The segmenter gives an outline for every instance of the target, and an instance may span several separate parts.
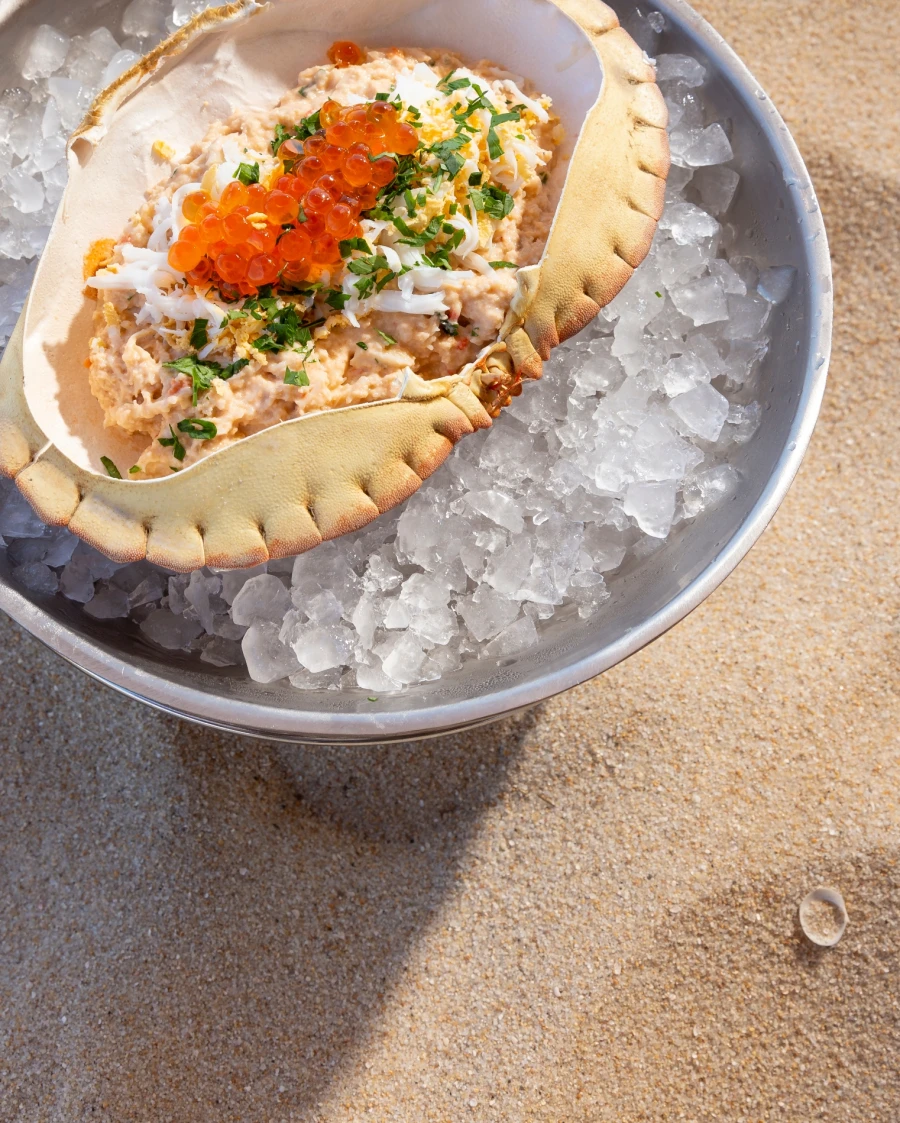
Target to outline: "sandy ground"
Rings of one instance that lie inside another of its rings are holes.
[[[5,680],[0,718],[0,1119],[5,1123],[240,1123],[485,1120],[608,1123],[673,1120],[895,1123],[900,1117],[900,543],[898,539],[900,300],[897,2],[700,0],[699,7],[746,58],[786,116],[808,160],[829,225],[836,268],[837,338],[830,387],[813,448],[776,522],[738,572],[685,623],[620,668],[521,719],[441,743],[366,750],[303,750],[252,743],[191,728],[123,700],[73,671],[5,620],[0,625],[0,662]],[[842,888],[851,924],[836,950],[814,951],[797,930],[796,904],[820,882]]]

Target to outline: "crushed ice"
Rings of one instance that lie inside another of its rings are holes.
[[[214,667],[243,666],[261,684],[285,679],[304,690],[353,688],[382,693],[437,679],[476,657],[500,659],[537,644],[543,624],[563,607],[589,619],[609,597],[607,581],[629,557],[649,554],[677,526],[732,496],[741,479],[727,461],[729,451],[752,438],[760,422],[755,376],[769,344],[766,329],[773,305],[788,297],[794,270],[779,266],[763,269],[731,253],[723,221],[740,183],[726,126],[709,118],[703,94],[705,67],[689,55],[663,54],[657,57],[658,77],[669,107],[673,162],[665,211],[652,251],[625,289],[580,336],[557,348],[541,382],[530,385],[488,432],[463,440],[444,467],[406,503],[362,531],[300,556],[242,572],[169,574],[146,562],[118,566],[61,529],[45,527],[10,482],[0,481],[0,529],[14,580],[34,594],[69,598],[97,621],[132,621],[147,641],[166,650],[192,652]],[[5,344],[20,312],[65,182],[65,141],[96,93],[166,35],[211,4],[201,0],[131,0],[116,38],[106,27],[72,38],[46,24],[33,31],[21,54],[21,85],[0,95],[0,345]],[[665,19],[651,12],[639,37],[649,50]]]

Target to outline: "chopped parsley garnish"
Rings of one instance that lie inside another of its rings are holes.
[[[412,193],[408,188],[404,193],[404,199],[407,209],[407,213],[410,218],[414,217],[416,212],[416,201]]]
[[[445,319],[440,321],[439,326],[441,332],[449,336],[458,336],[459,332],[459,325],[449,320]]]
[[[186,451],[177,436],[172,426],[169,425],[171,437],[159,438],[159,443],[165,447],[171,447],[173,451],[173,455],[176,460],[180,462],[184,460],[186,455]]]
[[[331,307],[338,311],[342,311],[345,307],[350,298],[349,294],[344,293],[340,290],[328,290],[324,297],[325,302]]]
[[[271,148],[273,155],[277,156],[282,144],[289,139],[295,139],[302,142],[320,130],[320,110],[303,119],[293,128],[287,128],[280,123],[276,124],[274,138],[271,144]]]
[[[655,291],[655,295],[656,297],[661,299],[662,297],[662,293],[658,291]]]
[[[471,85],[470,79],[465,77],[457,79],[452,78],[458,68],[453,69],[438,83],[437,88],[443,92],[448,93]]]
[[[389,93],[384,92],[380,92],[375,94],[375,101],[384,102],[389,101]]]
[[[193,385],[193,405],[197,404],[199,394],[208,390],[216,377],[226,380],[249,364],[249,359],[239,359],[225,367],[211,360],[200,360],[196,354],[184,356],[176,360],[164,363],[163,366],[177,371],[190,377]]]
[[[443,221],[442,216],[434,216],[421,233],[416,233],[397,215],[392,216],[394,224],[404,237],[400,239],[400,244],[409,245],[415,247],[422,247],[434,239],[442,229]]]
[[[363,341],[357,341],[356,346],[362,350],[366,351],[370,350],[368,344]]]
[[[380,330],[378,330],[378,334],[385,342],[388,348],[389,348],[397,344],[397,340],[387,333]]]
[[[217,434],[217,427],[212,421],[196,418],[187,418],[177,423],[177,428],[180,432],[199,440],[206,440],[215,438]]]
[[[514,206],[514,198],[500,186],[488,185],[480,189],[472,191],[470,194],[475,210],[501,220],[510,214]]]
[[[491,160],[497,160],[503,155],[504,151],[495,128],[492,125],[488,132],[487,138],[488,150]]]
[[[515,263],[503,260],[496,261],[492,261],[489,263],[492,269],[496,270],[503,269],[517,269],[519,266]]]
[[[269,315],[264,332],[251,344],[256,350],[264,352],[279,352],[287,350],[306,350],[312,345],[312,328],[320,325],[323,320],[306,323],[301,320],[297,307],[293,304],[289,304],[273,312],[269,311]]]
[[[129,470],[130,475],[139,473],[143,470],[137,465],[133,465]]]
[[[194,322],[190,337],[190,346],[196,351],[207,345],[209,341],[208,336],[208,319],[197,318]]]
[[[447,172],[450,179],[454,179],[465,164],[465,160],[458,154],[458,150],[470,142],[468,137],[458,135],[432,144],[428,151],[436,156],[440,164]]]
[[[233,177],[238,180],[246,186],[260,182],[260,167],[258,162],[252,164],[240,163]]]
[[[285,373],[284,382],[287,384],[299,387],[308,387],[310,383],[305,367],[298,370],[294,370],[287,366]]]
[[[122,478],[120,471],[115,464],[109,457],[101,456],[100,459],[108,475],[112,478],[121,480]]]
[[[508,122],[513,121],[517,122],[521,120],[521,113],[515,109],[501,114],[492,114],[491,121],[491,127]]]
[[[342,258],[348,258],[355,249],[367,255],[371,255],[373,251],[367,241],[363,238],[359,237],[340,241],[339,248]]]
[[[358,258],[354,259],[348,263],[347,267],[349,271],[359,276],[367,276],[382,270],[387,270],[390,268],[387,259],[381,255],[373,255],[371,256]]]
[[[470,186],[475,186],[477,187],[481,185],[483,180],[483,172],[479,171],[470,174],[468,182]]]

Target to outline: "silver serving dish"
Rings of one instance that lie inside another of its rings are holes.
[[[657,49],[697,54],[711,69],[708,94],[720,117],[732,119],[736,163],[743,177],[729,219],[738,232],[738,245],[764,263],[795,266],[798,276],[789,299],[774,310],[774,339],[760,378],[765,420],[753,440],[735,451],[731,460],[744,479],[735,499],[675,531],[663,548],[611,581],[611,598],[593,621],[558,614],[537,648],[505,661],[476,662],[438,683],[416,686],[372,703],[364,691],[305,693],[287,685],[259,686],[241,669],[214,669],[195,658],[154,650],[131,624],[96,622],[65,598],[32,596],[10,583],[5,558],[0,563],[0,607],[38,639],[98,680],[159,709],[214,727],[290,742],[361,743],[410,739],[472,727],[523,709],[604,672],[666,631],[694,609],[723,581],[754,544],[779,507],[797,471],[813,430],[825,386],[832,322],[832,290],[829,253],[823,223],[806,168],[784,122],[751,74],[718,34],[682,0],[654,0],[669,24]],[[127,0],[82,0],[70,6],[55,0],[0,0],[0,88],[14,83],[13,49],[28,28],[48,21],[74,35],[102,24],[116,27]],[[627,27],[637,8],[636,0],[611,0]]]

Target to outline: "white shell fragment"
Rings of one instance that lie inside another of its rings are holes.
[[[799,905],[799,920],[804,933],[811,942],[821,947],[833,947],[839,942],[845,931],[848,921],[848,914],[843,897],[838,890],[828,887],[818,887],[807,895]]]

